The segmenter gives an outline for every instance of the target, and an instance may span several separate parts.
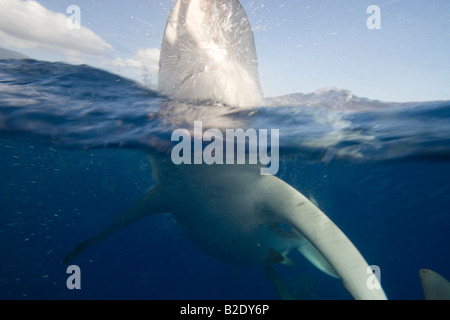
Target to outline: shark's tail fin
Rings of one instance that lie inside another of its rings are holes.
[[[296,300],[295,298],[286,286],[279,277],[271,265],[266,265],[265,267],[267,279],[271,281],[274,286],[276,291],[278,295],[281,300]]]
[[[83,251],[101,241],[122,228],[136,221],[153,214],[165,212],[165,210],[162,206],[164,198],[161,194],[159,187],[156,187],[147,194],[129,210],[123,215],[112,223],[112,224],[95,236],[85,241],[79,245],[66,257],[62,260],[62,264],[67,264],[75,257]]]

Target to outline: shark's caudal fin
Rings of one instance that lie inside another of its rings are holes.
[[[431,270],[427,269],[422,269],[418,272],[421,278],[422,284],[423,289],[426,300],[450,300],[450,282],[442,276],[435,272]]]
[[[211,100],[237,107],[249,107],[260,106],[264,104],[258,73],[258,65],[253,33],[251,29],[247,15],[238,0],[178,0],[170,13],[167,23],[161,48],[158,92],[176,99],[189,100]]]
[[[72,259],[83,251],[95,244],[101,241],[122,228],[134,222],[153,214],[167,212],[164,203],[165,197],[159,193],[159,187],[155,187],[123,215],[116,220],[109,226],[97,235],[85,241],[75,248],[61,263],[65,264],[69,263]]]
[[[271,265],[266,265],[265,270],[266,268],[266,273],[267,279],[271,281],[278,295],[281,300],[295,300],[295,298],[288,288],[286,286],[279,277]]]

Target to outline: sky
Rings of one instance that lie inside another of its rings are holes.
[[[260,79],[265,97],[284,95],[297,92],[310,93],[320,89],[332,87],[349,90],[356,96],[392,102],[450,100],[450,0],[240,0],[247,13],[254,32],[258,55]],[[167,18],[174,1],[164,0],[0,0],[0,47],[20,52],[32,58],[50,61],[61,61],[73,64],[88,64],[133,79],[153,88],[157,82],[159,51]],[[79,7],[80,29],[67,28],[67,19],[75,13],[66,11],[71,4]],[[366,13],[371,4],[380,7],[380,19],[372,20],[380,23],[380,29],[370,29],[367,24],[374,12]]]

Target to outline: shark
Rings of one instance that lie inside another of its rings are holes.
[[[288,254],[297,250],[315,266],[329,276],[340,279],[354,299],[369,300],[383,300],[387,298],[380,284],[377,290],[367,284],[372,274],[368,275],[369,265],[356,247],[331,219],[306,197],[293,187],[275,175],[261,175],[262,164],[224,165],[216,164],[184,165],[175,164],[167,152],[151,152],[148,157],[153,169],[157,184],[125,213],[101,232],[80,244],[62,261],[66,265],[80,253],[119,230],[148,216],[161,213],[172,213],[188,238],[203,251],[219,260],[240,267],[260,265],[267,267],[269,278],[279,283],[270,266],[276,264],[294,265]],[[264,101],[258,74],[258,63],[254,38],[246,12],[238,0],[178,0],[169,15],[162,43],[158,91],[184,107],[186,101],[211,101],[245,110],[262,105]]]

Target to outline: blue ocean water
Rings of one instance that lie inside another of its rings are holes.
[[[277,299],[277,295],[262,266],[239,269],[215,260],[189,242],[173,217],[168,214],[154,215],[125,228],[82,253],[72,262],[81,268],[82,290],[68,290],[66,267],[60,262],[78,244],[102,230],[134,204],[156,183],[146,154],[168,151],[172,130],[179,128],[189,128],[199,116],[213,127],[219,117],[222,125],[241,128],[275,128],[280,130],[280,169],[278,176],[304,194],[315,198],[320,208],[337,224],[359,249],[369,263],[380,267],[383,288],[390,299],[423,299],[418,270],[428,267],[449,279],[450,205],[450,102],[392,104],[353,97],[346,91],[330,90],[318,93],[314,97],[299,95],[270,99],[267,106],[244,111],[207,102],[194,105],[184,102],[175,102],[129,80],[85,65],[79,66],[31,60],[0,60],[0,285],[0,299]],[[324,275],[298,254],[292,254],[296,267],[274,266],[280,277],[298,299],[352,299],[340,281]]]

